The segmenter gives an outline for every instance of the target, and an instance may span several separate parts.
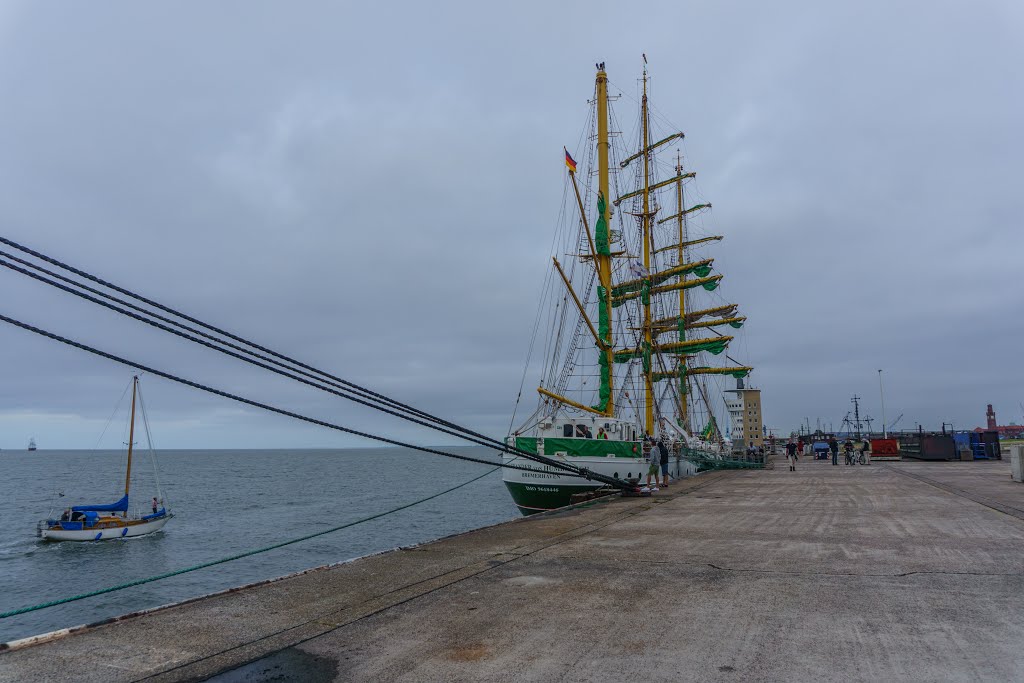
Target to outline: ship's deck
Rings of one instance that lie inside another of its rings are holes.
[[[774,470],[714,472],[683,481],[649,499],[622,499],[523,520],[141,615],[0,655],[0,680],[165,681],[217,679],[226,681],[437,680],[553,681],[632,680],[677,681],[1024,680],[1024,485],[1009,481],[1009,462],[891,463],[849,468],[804,458],[795,474],[780,463]]]

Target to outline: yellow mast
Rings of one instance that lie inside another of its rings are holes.
[[[678,179],[677,184],[678,240],[678,265],[683,265],[685,256],[684,247],[686,240],[683,207],[683,197],[681,157],[677,149],[677,159],[676,174]],[[684,429],[687,433],[691,433],[688,410],[688,380],[684,374],[680,382],[680,418]],[[686,313],[686,301],[685,288],[679,288],[679,341],[685,341],[685,329],[684,324]],[[681,372],[686,373],[686,359],[685,355],[680,358]],[[685,274],[681,277],[685,280]]]
[[[650,185],[649,181],[650,167],[650,158],[647,101],[647,71],[645,66],[643,78],[642,117],[643,134],[642,147],[644,159],[644,185],[642,222],[643,264],[645,273],[650,273]],[[648,435],[654,436],[654,423],[653,360],[649,355],[652,343],[650,299],[649,295],[642,298],[643,310],[644,349],[647,362],[644,374],[645,380],[645,430]]]
[[[127,469],[125,483],[125,496],[129,496],[130,479],[134,434],[135,407],[138,376],[134,376],[133,379],[130,429],[128,447]],[[127,511],[123,514],[127,517]]]
[[[604,199],[604,212],[602,224],[607,232],[611,214],[611,204],[609,198],[609,152],[607,76],[602,62],[596,74],[597,140],[599,192]],[[604,413],[609,416],[614,416],[614,351],[612,347],[612,290],[611,279],[612,271],[611,254],[598,253],[596,260],[600,285],[606,293],[604,304],[607,323],[608,334],[604,351],[607,364],[608,386],[608,399]],[[608,244],[608,233],[603,243]]]

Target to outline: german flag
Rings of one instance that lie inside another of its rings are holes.
[[[569,153],[566,148],[563,148],[565,152],[565,163],[570,172],[575,174],[577,166],[576,162]]]

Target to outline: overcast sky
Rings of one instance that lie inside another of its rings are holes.
[[[887,417],[906,426],[983,425],[985,404],[994,403],[1001,422],[1021,421],[1024,310],[1021,158],[1024,154],[1024,6],[1016,2],[675,2],[649,3],[642,18],[622,3],[149,3],[32,3],[0,3],[0,234],[318,366],[498,437],[507,433],[563,191],[562,147],[578,140],[592,92],[594,62],[605,60],[614,89],[632,90],[647,53],[657,107],[687,134],[686,151],[703,196],[715,205],[705,224],[727,236],[715,253],[725,292],[748,315],[742,360],[755,366],[767,424],[788,430],[806,417],[840,423],[854,392],[864,397],[863,411],[879,418],[877,369],[884,368]],[[343,424],[431,444],[446,440],[161,335],[5,270],[0,273],[0,312],[183,376]],[[42,448],[92,448],[131,374],[125,368],[4,324],[0,326],[0,449],[21,449],[33,435]],[[352,447],[362,442],[150,378],[144,384],[158,447]],[[534,376],[524,391],[532,408]]]

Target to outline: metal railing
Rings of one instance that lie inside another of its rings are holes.
[[[719,453],[697,449],[685,447],[680,449],[680,457],[697,465],[699,470],[738,469],[764,469],[766,456],[759,454],[752,455]]]

